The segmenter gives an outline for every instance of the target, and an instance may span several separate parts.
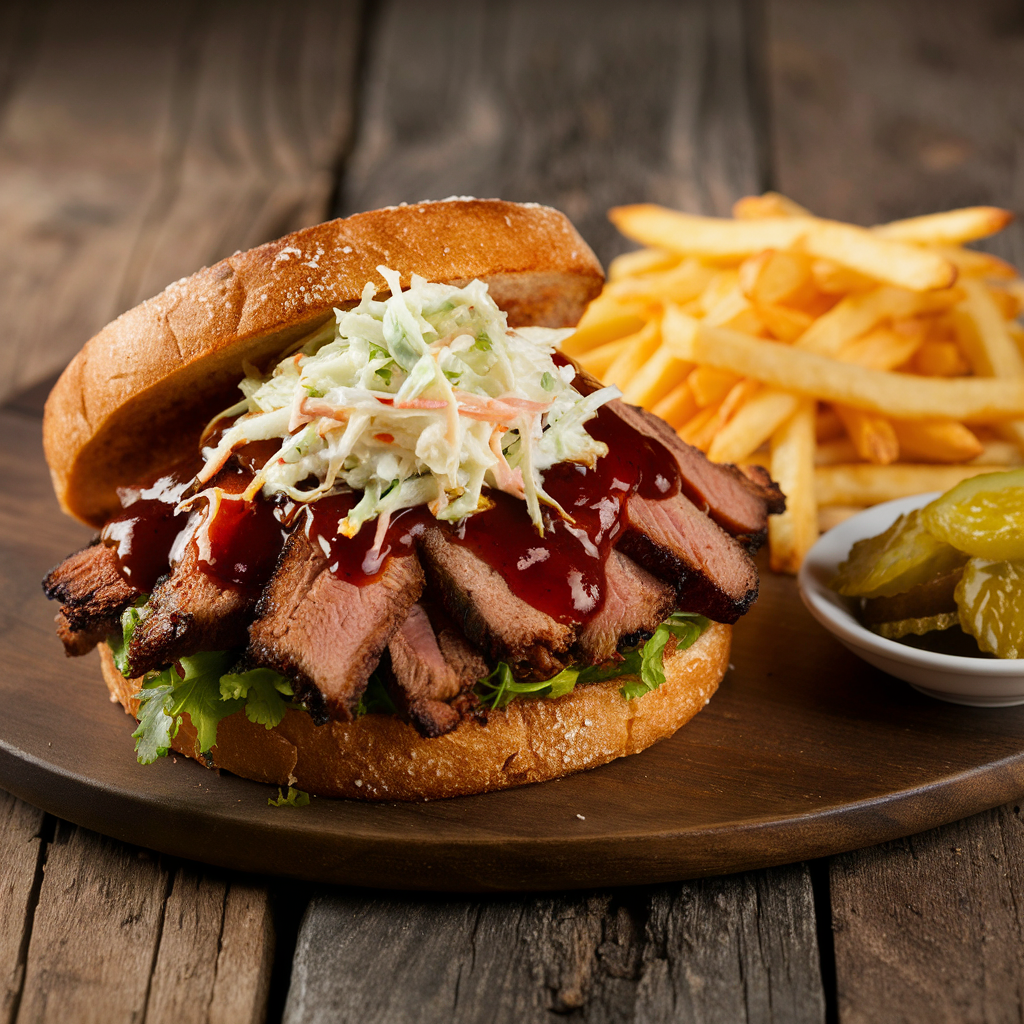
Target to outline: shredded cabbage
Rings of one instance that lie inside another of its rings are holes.
[[[508,329],[506,317],[478,279],[462,287],[431,283],[414,274],[408,290],[402,291],[398,272],[378,267],[391,289],[391,297],[378,302],[373,282],[364,287],[359,305],[348,311],[335,310],[335,318],[288,353],[267,377],[248,365],[240,387],[245,398],[217,417],[238,416],[214,447],[203,449],[206,463],[196,483],[209,482],[237,447],[256,440],[281,439],[279,450],[256,475],[245,496],[283,494],[302,503],[349,489],[363,494],[338,530],[353,537],[363,524],[379,518],[378,537],[395,511],[424,503],[438,519],[456,521],[490,506],[481,488],[493,487],[523,499],[533,522],[542,533],[541,504],[566,514],[543,489],[544,472],[557,463],[569,461],[592,467],[608,448],[588,434],[584,424],[619,391],[611,386],[584,397],[571,385],[576,371],[551,359],[555,346],[573,331],[536,328]]]

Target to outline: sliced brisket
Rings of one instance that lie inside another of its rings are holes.
[[[733,464],[713,463],[698,449],[684,443],[670,425],[651,413],[617,399],[607,404],[606,408],[639,432],[661,443],[672,456],[677,464],[682,492],[699,509],[705,512],[725,530],[751,550],[756,550],[765,540],[767,528],[767,515],[784,511],[785,500],[777,485],[760,469],[754,478],[747,475]]]
[[[181,658],[204,651],[219,651],[244,646],[247,641],[247,625],[253,616],[260,589],[223,583],[199,569],[199,549],[193,539],[187,546],[183,556],[170,573],[158,582],[147,603],[148,614],[136,627],[127,648],[127,656],[132,676],[171,664]]]
[[[430,526],[425,530],[420,547],[425,569],[434,591],[465,636],[492,661],[505,660],[517,677],[545,679],[557,674],[565,665],[559,656],[566,653],[575,639],[576,628],[558,622],[514,595],[500,574],[468,549],[452,541],[443,528]]]
[[[757,570],[749,555],[741,546],[682,495],[663,500],[648,500],[636,495],[628,500],[625,511],[625,530],[618,547],[651,573],[675,587],[680,610],[699,612],[719,622],[734,623],[756,598],[758,590]]]
[[[289,539],[275,573],[258,604],[257,617],[250,627],[247,660],[257,666],[271,667],[292,679],[299,697],[305,700],[312,711],[342,720],[351,720],[370,675],[396,630],[405,622],[411,606],[419,599],[423,588],[423,571],[415,554],[390,558],[377,578],[363,586],[355,586],[332,574],[322,549],[307,538],[301,527]]]
[[[606,585],[603,605],[597,614],[580,629],[575,650],[578,657],[573,659],[584,663],[597,664],[612,659],[623,639],[652,633],[676,606],[676,593],[672,586],[657,579],[618,550],[612,550],[606,564]]]
[[[139,596],[139,591],[119,573],[115,549],[97,541],[69,556],[46,575],[42,587],[48,598],[60,601],[62,606],[56,618],[58,634],[69,656],[82,655],[93,649],[98,642],[118,629],[121,613]]]
[[[454,729],[462,719],[464,707],[453,706],[452,701],[488,672],[481,655],[451,629],[442,630],[440,637],[436,632],[422,604],[413,604],[407,618],[389,642],[390,669],[385,675],[389,690],[400,712],[426,737],[436,737]]]

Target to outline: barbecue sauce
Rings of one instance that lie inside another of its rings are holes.
[[[542,538],[529,517],[524,501],[500,492],[488,492],[494,508],[467,518],[453,532],[453,541],[467,547],[501,575],[514,595],[562,623],[586,622],[600,610],[604,596],[605,563],[621,528],[623,505],[634,494],[655,500],[678,494],[679,482],[675,462],[659,443],[641,435],[603,406],[586,427],[591,436],[607,444],[610,452],[590,468],[570,463],[560,463],[545,473],[544,489],[575,522],[567,523],[554,509],[542,508],[544,534]]]
[[[563,462],[545,473],[545,489],[573,521],[568,523],[553,508],[543,508],[543,537],[529,518],[525,502],[499,491],[486,492],[493,507],[447,527],[452,541],[468,548],[502,576],[514,595],[562,623],[585,623],[603,606],[606,562],[620,532],[625,502],[634,494],[656,501],[677,494],[680,482],[675,461],[659,442],[640,433],[604,406],[588,424],[588,432],[610,450],[593,468]],[[360,497],[350,493],[323,498],[309,506],[289,501],[268,501],[260,497],[250,503],[224,498],[208,528],[209,560],[200,562],[200,569],[226,584],[259,587],[270,579],[290,529],[297,524],[325,552],[332,573],[356,586],[371,583],[378,578],[390,557],[410,554],[427,523],[438,524],[425,506],[396,512],[376,549],[377,522],[366,523],[352,539],[338,533],[338,526]],[[144,489],[124,493],[125,509],[103,531],[104,542],[117,545],[121,572],[139,589],[147,592],[167,570],[172,547],[187,524],[189,512],[174,512],[201,464],[191,459]],[[278,442],[255,442],[240,449],[211,483],[232,495],[243,492],[256,472],[277,449]]]

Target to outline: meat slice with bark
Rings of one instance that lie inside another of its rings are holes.
[[[674,459],[680,476],[680,487],[684,495],[699,509],[706,512],[716,523],[752,551],[760,547],[766,536],[768,515],[784,511],[786,501],[779,488],[759,466],[751,477],[732,464],[710,462],[704,453],[682,441],[670,425],[648,411],[616,399],[608,403],[606,408],[640,433],[660,443]]]
[[[611,550],[606,565],[604,601],[598,613],[580,629],[576,645],[579,661],[596,664],[612,659],[624,639],[651,633],[676,607],[676,593],[672,586],[657,579],[618,550]]]
[[[615,398],[604,405],[599,415],[614,415],[637,432],[660,443],[675,460],[680,476],[681,490],[687,498],[751,551],[756,551],[766,538],[768,515],[784,512],[785,500],[780,489],[759,466],[746,472],[731,464],[710,462],[702,451],[683,442],[669,424],[648,411]],[[598,380],[577,366],[577,375],[572,384],[583,394],[589,394],[603,386]]]
[[[451,629],[442,630],[441,635],[437,634],[424,607],[417,603],[411,607],[408,617],[389,642],[390,671],[385,674],[389,689],[399,711],[426,737],[436,737],[454,729],[462,719],[464,707],[453,706],[452,701],[486,674],[487,669],[482,657]]]
[[[575,626],[563,624],[514,595],[501,575],[468,549],[452,541],[441,527],[427,527],[420,542],[420,549],[426,571],[435,593],[439,595],[446,610],[466,637],[491,661],[504,660],[518,678],[549,679],[564,668],[564,662],[559,656],[566,653],[575,639]]]
[[[96,540],[89,546],[69,556],[46,575],[42,587],[48,598],[60,601],[62,606],[56,617],[58,635],[62,641],[69,656],[83,655],[94,648],[97,643],[118,629],[121,614],[141,593],[118,572],[116,550]]]
[[[275,669],[292,680],[299,698],[305,700],[313,713],[346,721],[352,719],[371,672],[376,668],[381,655],[423,591],[423,571],[415,554],[389,558],[377,578],[358,587],[331,573],[325,553],[298,528],[289,540],[276,570],[259,603],[256,617],[249,629],[248,663]]]
[[[635,495],[626,502],[625,531],[617,546],[652,574],[674,586],[680,610],[698,612],[722,623],[734,623],[748,608],[758,594],[758,575],[753,561],[737,540],[727,534],[680,493],[668,499],[648,500]]]
[[[200,556],[196,541],[192,540],[170,574],[162,578],[153,589],[146,607],[147,613],[135,628],[126,650],[130,671],[135,676],[170,664],[181,658],[203,651],[219,651],[244,646],[248,641],[247,627],[253,615],[260,593],[259,588],[224,583],[200,569]]]

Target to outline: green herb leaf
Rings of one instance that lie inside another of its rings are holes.
[[[120,620],[121,628],[121,634],[112,634],[107,641],[112,653],[116,667],[125,678],[131,678],[132,674],[128,660],[127,649],[133,634],[139,623],[148,617],[149,609],[145,607],[148,601],[148,595],[141,595],[134,603],[123,612]]]
[[[482,704],[494,710],[498,710],[507,706],[516,697],[538,698],[547,697],[559,697],[573,691],[581,671],[573,667],[566,668],[549,680],[530,682],[519,682],[514,679],[510,668],[505,662],[499,662],[495,669],[477,684],[475,691]]]
[[[310,797],[308,793],[294,787],[289,786],[286,794],[282,787],[278,789],[278,798],[268,798],[268,805],[276,807],[289,806],[297,808],[307,806],[310,802]]]
[[[176,719],[168,713],[173,687],[172,683],[162,678],[168,673],[162,673],[146,684],[137,696],[140,700],[138,728],[131,735],[137,740],[136,747],[137,759],[140,764],[150,764],[168,754],[172,740],[176,735],[181,721],[180,717]]]
[[[394,714],[397,710],[380,677],[375,673],[370,676],[366,688],[360,698],[355,711],[356,716],[360,717],[367,714]]]
[[[230,673],[222,676],[219,685],[221,699],[225,701],[246,699],[245,716],[255,724],[263,725],[268,730],[278,725],[289,705],[282,697],[292,697],[294,692],[290,683],[283,675],[266,668],[260,668],[241,673]]]

